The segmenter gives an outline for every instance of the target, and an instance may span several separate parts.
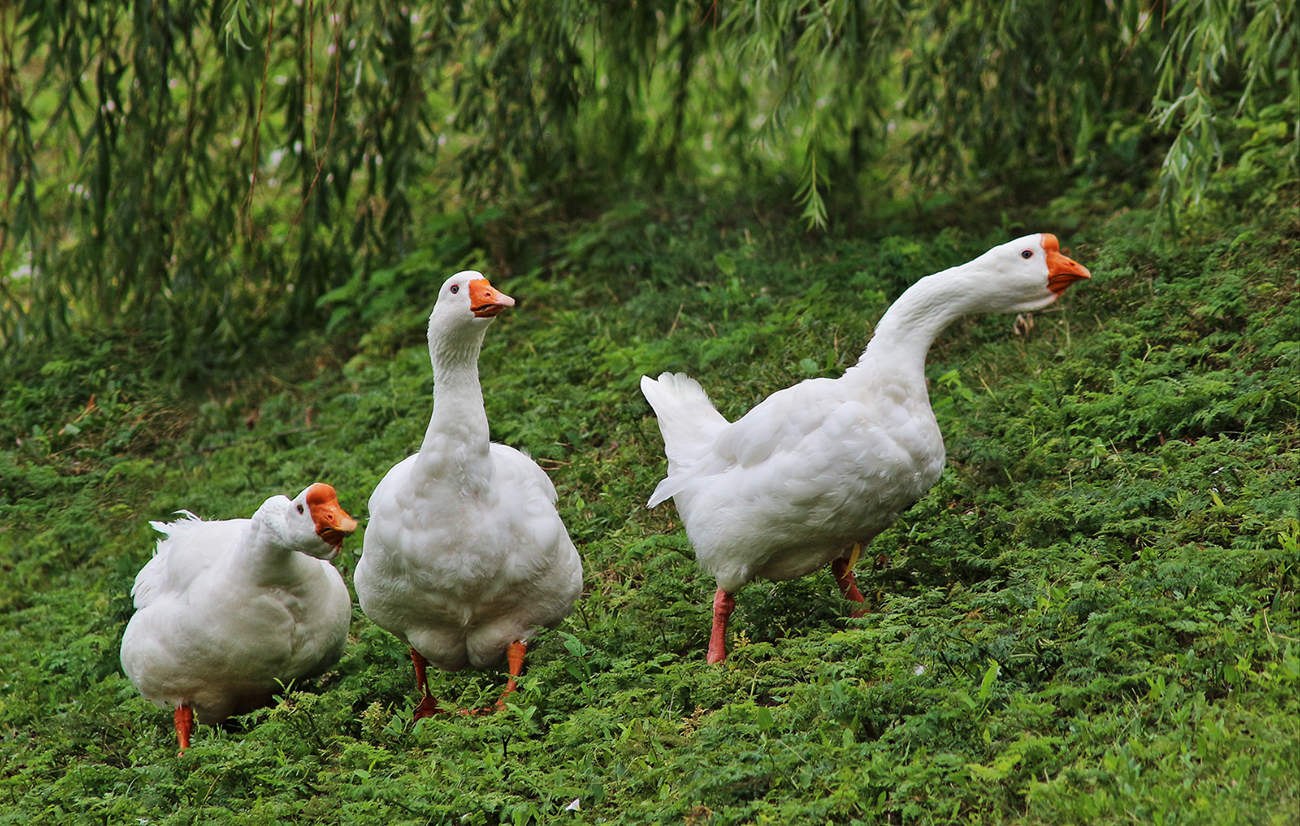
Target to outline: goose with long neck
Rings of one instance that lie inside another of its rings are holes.
[[[155,554],[137,575],[132,589],[135,611],[123,635],[120,662],[129,679],[146,698],[173,711],[173,721],[182,754],[189,747],[195,717],[210,725],[268,703],[284,683],[320,674],[340,659],[351,620],[351,599],[339,571],[330,563],[357,524],[341,507],[333,487],[316,482],[293,499],[276,495],[264,501],[251,518],[205,521],[185,511],[185,518],[168,523],[150,522],[161,535]]]
[[[863,604],[852,569],[859,550],[938,480],[945,458],[942,437],[929,402],[924,373],[926,355],[934,339],[957,317],[976,312],[1026,312],[1050,306],[1070,284],[1090,276],[1086,268],[1062,254],[1054,234],[1027,235],[993,248],[972,261],[920,279],[887,310],[859,361],[838,379],[812,378],[770,395],[733,424],[720,415],[698,383],[683,374],[664,373],[656,379],[642,377],[641,388],[659,420],[669,472],[648,500],[649,508],[673,498],[699,562],[717,581],[707,659],[713,664],[726,658],[725,636],[736,590],[755,578],[782,580],[802,576],[828,563],[844,598]]]
[[[421,697],[413,715],[418,719],[441,711],[428,686],[428,665],[452,672],[464,667],[487,668],[506,658],[508,671],[507,685],[493,708],[501,708],[517,684],[528,642],[540,629],[558,624],[570,611],[581,589],[582,564],[558,513],[556,490],[542,469],[522,452],[490,441],[477,360],[491,320],[516,302],[493,287],[479,272],[464,271],[444,281],[429,320],[428,341],[434,376],[434,408],[419,451],[395,465],[378,484],[369,501],[369,518],[354,583],[363,613],[408,645]]]

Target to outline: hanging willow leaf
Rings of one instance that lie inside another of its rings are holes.
[[[758,191],[780,186],[811,228],[825,227],[837,210],[863,208],[862,190],[889,180],[899,193],[985,191],[1041,198],[1079,176],[1141,186],[1154,177],[1173,214],[1206,193],[1216,169],[1245,157],[1281,187],[1300,170],[1300,85],[1294,63],[1300,40],[1295,4],[1274,0],[1196,0],[1173,4],[1120,0],[1104,4],[967,0],[951,3],[667,0],[590,5],[559,0],[462,0],[456,3],[336,0],[265,4],[241,0],[172,0],[164,4],[28,1],[0,6],[0,342],[35,342],[69,327],[117,326],[168,341],[179,365],[230,362],[266,330],[283,334],[350,315],[317,303],[335,287],[410,257],[442,216],[518,204],[587,212],[594,199],[616,200],[631,189],[727,181]],[[460,216],[456,249],[474,244],[479,224]]]

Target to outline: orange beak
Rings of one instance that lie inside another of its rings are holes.
[[[1050,233],[1044,233],[1041,240],[1042,246],[1046,254],[1046,259],[1048,270],[1048,289],[1059,296],[1071,285],[1077,281],[1091,278],[1088,269],[1060,252],[1059,242],[1055,235]]]
[[[317,533],[326,543],[336,548],[340,547],[345,537],[354,532],[358,523],[341,507],[334,489],[329,484],[315,483],[308,488],[306,498]]]
[[[509,296],[497,290],[485,279],[474,279],[468,285],[471,312],[478,318],[489,318],[494,317],[507,308],[515,305],[515,300]]]

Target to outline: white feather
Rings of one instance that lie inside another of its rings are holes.
[[[124,632],[121,648],[122,669],[146,698],[164,707],[192,706],[202,722],[215,723],[265,702],[283,683],[321,673],[342,655],[351,616],[351,599],[339,572],[326,560],[274,546],[259,522],[277,512],[269,499],[254,518],[206,521],[185,510],[178,521],[149,523],[161,534],[155,553],[136,576],[132,590],[136,610]],[[287,504],[288,498],[272,497]]]
[[[476,366],[486,321],[472,317],[468,304],[459,301],[469,290],[449,291],[465,274],[459,274],[445,283],[430,320],[429,341],[435,376],[435,400],[433,414],[421,450],[396,464],[375,488],[369,503],[370,515],[354,582],[360,605],[367,616],[444,669],[489,666],[500,659],[511,642],[528,640],[543,627],[553,626],[567,616],[581,590],[582,564],[556,508],[556,490],[540,466],[516,449],[490,442]]]
[[[838,379],[810,379],[772,394],[734,423],[727,424],[695,381],[677,373],[642,379],[641,389],[658,417],[668,463],[667,474],[649,499],[650,508],[673,497],[701,566],[716,578],[719,588],[731,592],[756,577],[784,579],[800,576],[842,555],[852,543],[869,541],[940,478],[945,448],[929,402],[924,373],[925,355],[935,336],[953,319],[968,312],[1011,311],[1050,304],[1059,291],[1050,290],[1045,242],[1056,245],[1055,237],[1032,235],[998,246],[967,264],[922,279],[889,308],[861,360]],[[1056,260],[1081,279],[1088,271],[1058,254]]]

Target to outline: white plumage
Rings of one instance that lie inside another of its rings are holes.
[[[162,534],[155,554],[137,575],[131,592],[136,610],[121,639],[121,661],[125,673],[147,699],[176,711],[174,720],[182,752],[188,745],[194,712],[203,723],[216,723],[267,703],[283,683],[320,674],[342,655],[351,616],[351,600],[340,573],[330,563],[344,539],[357,525],[340,507],[332,487],[317,482],[294,498],[271,496],[251,518],[205,521],[186,511],[182,520],[149,523]]]
[[[428,335],[435,382],[433,412],[420,451],[394,466],[372,493],[362,555],[353,580],[365,615],[409,645],[423,696],[415,716],[428,716],[439,709],[427,690],[426,663],[448,670],[490,667],[508,653],[510,677],[503,698],[514,688],[528,640],[540,629],[557,624],[569,613],[581,589],[582,564],[556,509],[557,494],[547,475],[529,458],[513,448],[490,442],[476,363],[489,320],[515,301],[495,290],[478,272],[461,272],[444,282],[430,318]]]
[[[802,576],[829,562],[846,598],[862,601],[853,578],[851,549],[867,543],[939,479],[945,457],[943,441],[930,405],[924,374],[925,355],[934,338],[951,320],[970,312],[1035,310],[1051,304],[1070,283],[1089,276],[1087,269],[1061,254],[1055,235],[1028,235],[992,249],[971,262],[921,279],[889,308],[859,362],[837,379],[815,378],[774,393],[732,424],[718,413],[699,384],[685,375],[666,373],[655,379],[643,376],[640,388],[658,417],[668,463],[667,475],[648,500],[649,508],[673,498],[700,563],[718,581],[708,659],[713,663],[725,659],[725,630],[735,591],[754,578],[781,580]]]

